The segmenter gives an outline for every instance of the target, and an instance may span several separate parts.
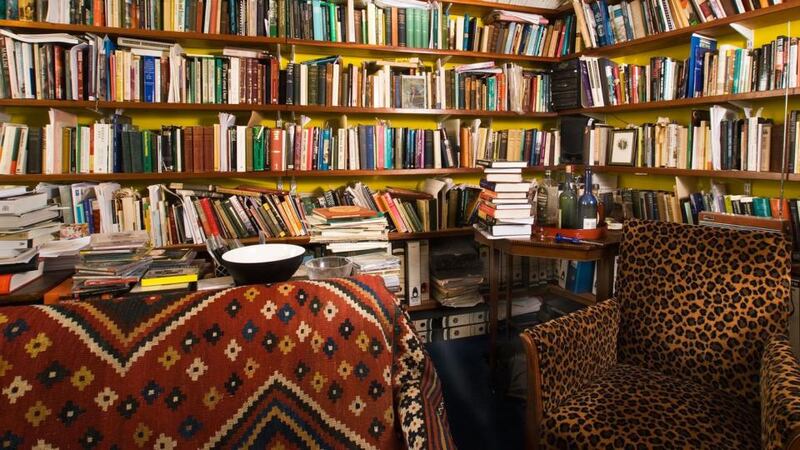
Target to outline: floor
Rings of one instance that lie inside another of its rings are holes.
[[[515,368],[519,380],[519,354],[522,350],[517,343],[518,339],[513,333],[507,338],[501,333],[502,340],[499,345],[500,353],[505,355],[498,360],[498,369],[492,375],[488,361],[488,336],[479,336],[447,341],[431,342],[427,347],[442,382],[446,407],[451,428],[458,450],[476,449],[485,450],[496,449],[511,450],[524,448],[523,426],[524,422],[524,401],[504,394],[507,390]],[[517,354],[517,366],[512,363],[509,371],[509,362],[515,359],[508,356]]]

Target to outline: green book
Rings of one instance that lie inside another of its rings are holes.
[[[333,42],[337,42],[336,23],[337,23],[336,18],[336,5],[332,2],[327,2],[329,13],[328,15],[329,19],[329,40]]]
[[[222,73],[223,71],[223,62],[222,58],[214,58],[214,68],[215,72],[214,76],[215,80],[215,99],[214,103],[222,103],[223,95],[222,81],[223,77]]]
[[[428,10],[419,10],[418,14],[421,22],[420,27],[420,33],[421,39],[418,43],[420,48],[428,48],[429,44],[430,32],[429,28],[430,24],[430,14]]]
[[[485,109],[492,110],[496,110],[496,101],[497,97],[496,88],[496,77],[490,77],[486,79],[487,83],[487,108]]]
[[[407,8],[406,11],[406,46],[412,48],[417,47],[416,42],[416,13],[417,9],[413,8]]]
[[[152,132],[147,130],[146,130],[142,132],[143,164],[143,172],[148,173],[153,173],[152,160],[151,136]]]

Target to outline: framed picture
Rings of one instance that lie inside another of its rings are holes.
[[[425,96],[426,94],[425,75],[401,75],[401,87],[402,91],[401,96],[401,108],[406,109],[410,108],[417,109],[424,109],[426,106]]]
[[[637,129],[614,129],[612,133],[609,151],[607,153],[607,165],[616,166],[634,166],[636,156],[637,138]]]

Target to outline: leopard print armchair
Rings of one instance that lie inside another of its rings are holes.
[[[790,254],[786,241],[780,235],[658,222],[627,221],[618,264],[616,297],[581,311],[534,327],[521,333],[529,364],[528,414],[527,439],[531,448],[597,449],[601,448],[752,449],[800,449],[800,366],[791,352],[785,335],[789,316]]]

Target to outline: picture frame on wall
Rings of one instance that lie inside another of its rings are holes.
[[[637,139],[637,129],[616,129],[612,131],[609,151],[607,153],[607,165],[612,166],[635,166]]]

